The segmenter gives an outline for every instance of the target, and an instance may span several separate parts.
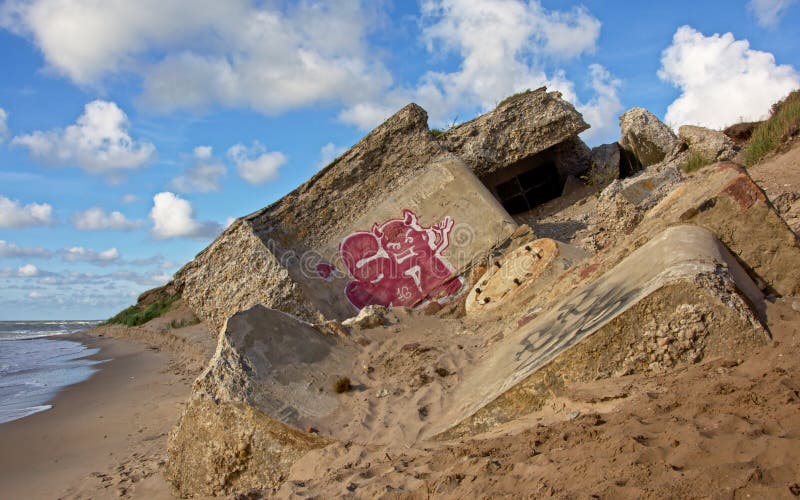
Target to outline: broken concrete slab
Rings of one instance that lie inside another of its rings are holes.
[[[667,319],[651,311],[658,303],[669,304],[663,314],[685,306],[715,312],[703,324],[718,343],[708,348],[706,354],[730,348],[740,350],[766,341],[766,334],[750,304],[762,302],[762,294],[738,262],[710,231],[694,226],[676,226],[668,229],[634,252],[597,280],[577,290],[554,307],[542,309],[533,304],[527,319],[518,330],[498,343],[488,358],[483,360],[454,392],[452,407],[431,434],[447,432],[446,437],[485,429],[503,420],[503,415],[519,416],[520,407],[514,401],[515,393],[503,396],[523,381],[533,377],[525,391],[538,391],[538,398],[547,399],[547,380],[536,378],[539,371],[551,363],[559,365],[546,374],[565,380],[590,380],[622,371],[629,342],[642,334],[641,326],[653,320],[660,324]],[[630,326],[627,330],[606,329],[606,334],[596,337],[597,333],[613,321],[627,321]],[[647,307],[633,308],[660,292],[659,301],[650,300]],[[648,318],[625,316],[631,310],[634,315],[651,314]],[[595,346],[593,341],[602,341],[603,347]]]
[[[219,332],[228,317],[239,311],[247,309],[257,304],[291,312],[301,318],[311,321],[319,319],[321,313],[307,300],[301,284],[292,277],[279,257],[256,234],[248,221],[239,219],[223,232],[216,240],[175,274],[175,285],[183,299],[196,315],[209,325],[212,331]]]
[[[472,120],[449,129],[439,139],[444,148],[462,159],[481,179],[519,161],[540,153],[558,144],[571,139],[590,127],[574,107],[562,98],[560,92],[547,92],[545,86],[535,90],[523,92],[510,97],[500,103],[495,110]],[[572,162],[566,160],[562,162],[565,169],[574,168]],[[566,171],[564,176],[576,173]],[[576,147],[569,147],[571,154]]]
[[[466,298],[465,307],[467,314],[482,314],[500,307],[507,306],[519,295],[531,296],[550,285],[562,274],[589,255],[583,250],[548,238],[542,238],[525,243],[488,266],[488,270],[481,276]]]
[[[224,493],[241,488],[272,488],[280,483],[293,462],[309,450],[326,445],[331,440],[302,430],[317,429],[329,433],[324,419],[339,407],[339,397],[333,389],[336,380],[355,370],[351,367],[355,345],[337,336],[323,334],[314,326],[282,312],[258,306],[231,316],[227,323],[214,356],[206,369],[195,382],[189,404],[169,439],[166,477],[181,495],[204,495]]]
[[[779,295],[797,295],[800,290],[800,247],[797,236],[776,211],[765,195],[750,177],[747,169],[735,164],[727,163],[705,167],[676,183],[670,183],[665,190],[652,191],[656,196],[646,198],[643,207],[653,207],[643,212],[621,194],[622,190],[615,188],[613,196],[601,196],[581,206],[574,207],[569,219],[558,221],[565,225],[576,221],[585,226],[567,240],[598,253],[578,266],[575,272],[567,273],[549,294],[554,304],[565,293],[608,271],[633,251],[670,226],[689,223],[701,226],[713,232],[734,254],[747,270],[753,280],[768,293]],[[635,183],[658,174],[659,169],[676,168],[657,164],[638,176],[624,181]]]
[[[445,303],[461,289],[461,279],[475,259],[509,238],[517,226],[482,183],[456,158],[446,158],[430,165],[428,169],[355,219],[341,232],[334,232],[317,248],[320,254],[327,257],[324,264],[340,271],[315,286],[312,300],[341,305],[339,311],[346,317],[367,305],[416,307],[431,302]]]
[[[670,224],[689,223],[704,227],[717,235],[745,266],[752,279],[765,291],[779,295],[800,295],[800,241],[797,236],[775,210],[764,193],[754,182],[744,167],[733,163],[721,163],[706,167],[695,174],[692,181],[679,185],[644,216],[641,223],[632,234],[632,238],[639,239]]]
[[[600,250],[618,242],[619,237],[630,233],[640,222],[647,210],[651,208],[673,190],[683,177],[678,167],[672,166],[658,170],[654,168],[648,169],[633,177],[614,181],[605,188],[599,195],[592,218],[596,221],[594,225],[595,235],[593,239],[594,250]]]
[[[313,290],[300,266],[300,258],[319,246],[320,240],[332,232],[339,231],[361,215],[364,208],[414,177],[443,152],[428,130],[426,111],[414,104],[409,104],[371,132],[349,150],[297,189],[272,205],[240,219],[176,274],[175,281],[177,287],[195,313],[218,332],[226,318],[255,304],[261,304],[288,312],[310,321],[318,321],[325,317],[339,319],[351,316],[308,298]]]
[[[604,144],[591,149],[591,158],[592,166],[588,174],[588,180],[590,184],[602,187],[607,185],[613,181],[620,178],[620,163],[621,159],[619,143]]]
[[[684,125],[679,128],[678,135],[679,140],[683,142],[688,146],[690,153],[695,154],[707,162],[732,161],[740,149],[738,145],[722,132],[698,126]]]
[[[173,431],[168,446],[164,476],[177,496],[183,498],[217,496],[229,496],[234,493],[255,488],[270,490],[279,486],[289,472],[292,465],[309,451],[329,445],[330,441],[315,434],[301,432],[279,422],[250,406],[237,403],[216,403],[204,400],[191,402],[182,415],[178,425]]]
[[[622,148],[632,153],[641,163],[645,167],[657,164],[662,161],[665,157],[675,146],[677,139],[671,129],[654,115],[646,109],[637,107],[627,111],[620,116],[621,137],[618,142]]]

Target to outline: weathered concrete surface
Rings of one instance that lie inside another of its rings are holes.
[[[337,336],[324,334],[314,327],[280,311],[255,306],[230,318],[220,339],[215,355],[195,383],[188,407],[169,439],[166,477],[182,495],[217,494],[243,488],[271,488],[279,484],[293,462],[308,450],[329,443],[328,439],[299,431],[311,428],[326,432],[325,418],[339,406],[339,396],[333,392],[334,381],[345,373],[351,373],[354,345]]]
[[[218,330],[230,315],[258,303],[288,312],[309,320],[317,320],[321,317],[338,318],[343,315],[341,308],[331,308],[325,303],[315,303],[309,295],[313,289],[300,266],[300,257],[316,248],[334,232],[340,232],[362,214],[364,208],[392,192],[422,171],[442,151],[428,130],[426,111],[414,104],[410,104],[388,119],[349,150],[297,189],[272,205],[240,219],[205,250],[176,274],[176,281],[186,301],[199,317]]]
[[[646,109],[637,107],[627,111],[620,116],[621,137],[618,142],[622,148],[629,151],[635,155],[641,163],[645,167],[661,162],[665,157],[676,145],[677,139],[671,129]]]
[[[800,295],[800,241],[771,205],[763,191],[753,181],[746,169],[734,163],[721,163],[704,168],[688,182],[678,186],[644,216],[640,225],[633,233],[633,238],[640,238],[670,224],[689,223],[703,227],[711,231],[745,264],[749,274],[764,290],[781,295]]]
[[[351,316],[355,310],[343,300],[345,288],[350,294],[355,280],[365,283],[358,292],[375,295],[374,300],[367,299],[367,303],[413,307],[423,302],[438,299],[432,293],[437,287],[465,273],[474,260],[509,238],[518,226],[486,188],[459,160],[449,157],[431,164],[428,169],[350,222],[345,229],[330,234],[327,241],[320,244],[319,250],[322,256],[331,256],[329,262],[342,271],[315,286],[312,298],[315,302],[337,303],[342,305],[341,316]],[[373,270],[345,262],[345,252],[356,253],[359,249],[350,250],[353,238],[359,239],[358,245],[373,244],[366,253],[357,255],[362,259],[382,258],[370,262],[369,266],[377,266]],[[388,235],[376,238],[375,230],[386,232],[389,225],[402,232],[402,238],[393,243]],[[397,289],[410,288],[408,300],[398,297]],[[433,258],[439,267],[432,265]]]
[[[320,314],[306,296],[300,284],[292,278],[284,265],[254,232],[249,221],[238,219],[213,242],[175,275],[175,286],[180,292],[187,305],[216,332],[220,331],[226,319],[233,314],[259,304],[272,308],[288,311],[306,320],[317,320]]]
[[[483,178],[513,163],[536,154],[574,137],[590,127],[571,104],[562,99],[560,92],[549,92],[544,87],[518,94],[500,103],[495,110],[448,130],[441,136],[440,141],[444,148],[462,159],[475,173],[478,177]],[[573,162],[567,159],[572,155],[582,156],[588,161],[588,154],[574,140],[570,146],[563,149],[564,161],[556,161],[557,165],[562,164],[566,166]],[[565,176],[577,172],[565,172]]]
[[[600,196],[572,206],[559,217],[543,218],[549,225],[579,226],[578,230],[563,239],[597,254],[579,264],[575,272],[568,273],[559,287],[548,293],[556,301],[572,287],[580,286],[608,271],[633,251],[670,226],[687,223],[701,226],[711,231],[730,249],[752,277],[764,290],[777,295],[797,295],[800,289],[800,248],[797,237],[749,175],[749,171],[736,164],[726,163],[708,166],[687,176],[681,175],[674,163],[681,161],[678,156],[672,161],[650,167],[638,175],[612,184]]]
[[[281,484],[294,462],[310,450],[326,446],[330,441],[316,435],[300,432],[273,419],[251,406],[237,403],[197,400],[190,403],[170,438],[164,475],[180,497],[228,496],[233,493],[258,488],[269,490]]]
[[[537,291],[548,287],[562,274],[589,255],[583,250],[545,237],[525,243],[493,263],[472,288],[467,296],[465,307],[467,314],[479,314],[488,312],[509,303],[518,294],[534,295]]]
[[[432,434],[443,432],[458,424],[447,436],[484,428],[503,419],[502,415],[515,415],[516,393],[502,396],[530,377],[535,377],[524,386],[528,392],[545,383],[537,372],[557,359],[555,367],[546,373],[562,380],[587,380],[645,366],[644,362],[630,353],[631,342],[641,342],[642,326],[652,322],[663,323],[667,318],[647,306],[666,305],[664,312],[670,314],[677,308],[703,311],[700,317],[708,336],[721,341],[701,354],[735,347],[737,351],[766,341],[766,334],[748,303],[759,304],[763,295],[728,250],[707,230],[692,226],[679,226],[668,229],[637,250],[597,280],[577,290],[554,307],[542,309],[533,304],[518,330],[497,344],[491,354],[455,389],[452,407]],[[604,335],[596,336],[598,331],[627,314],[618,323],[627,322],[628,328],[622,330],[608,329]],[[644,301],[658,292],[658,300]],[[538,393],[539,398],[550,397],[545,393]],[[643,304],[638,311],[632,309],[638,304]],[[548,387],[558,383],[548,380]]]
[[[721,132],[698,126],[684,125],[679,128],[678,135],[679,140],[685,143],[688,147],[690,152],[699,156],[709,162],[729,161],[734,159],[740,148],[727,136]]]
[[[592,215],[596,233],[593,239],[594,250],[600,250],[609,246],[619,243],[620,237],[630,234],[641,221],[646,212],[670,193],[683,178],[680,169],[674,165],[661,169],[651,169],[643,172],[637,176],[611,182],[599,195],[595,209]]]
[[[621,156],[619,144],[615,142],[610,144],[605,144],[591,149],[591,162],[592,166],[588,175],[588,180],[592,185],[603,186],[607,185],[620,177],[620,168]]]
[[[492,246],[515,228],[513,221],[468,169],[452,167],[457,161],[450,150],[480,176],[490,173],[548,149],[567,177],[588,166],[588,149],[575,135],[588,127],[574,108],[556,93],[541,89],[509,98],[494,111],[446,132],[438,141],[428,129],[426,112],[414,103],[405,107],[300,187],[272,205],[240,219],[207,248],[176,274],[175,285],[195,313],[217,331],[228,316],[259,303],[318,323],[324,318],[341,320],[354,314],[353,306],[344,297],[342,278],[348,270],[336,263],[339,246],[347,236],[405,216],[404,208],[415,212],[422,229],[445,232],[435,225],[453,221],[451,244],[442,255],[456,274],[464,270],[468,259]],[[455,284],[443,284],[442,296],[452,294]],[[317,264],[323,265],[322,280],[314,268]],[[414,296],[406,302],[418,302]]]

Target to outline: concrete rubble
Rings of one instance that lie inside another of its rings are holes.
[[[621,137],[619,141],[620,147],[630,152],[646,167],[659,163],[672,151],[677,142],[677,138],[670,128],[659,120],[655,115],[642,108],[634,108],[627,111],[620,116]]]
[[[730,161],[734,159],[740,148],[728,137],[724,133],[698,126],[684,125],[679,128],[678,135],[679,140],[687,146],[690,152],[697,155],[705,161],[709,163],[721,161]]]
[[[589,150],[577,135],[588,127],[578,112],[557,93],[539,89],[507,98],[494,111],[437,134],[428,129],[426,112],[414,103],[406,106],[306,183],[272,205],[237,220],[178,274],[170,288],[220,335],[217,352],[197,381],[185,412],[170,438],[167,477],[181,496],[229,494],[253,488],[275,492],[296,462],[310,451],[336,442],[411,443],[475,435],[537,410],[571,383],[614,378],[636,373],[657,374],[719,355],[740,356],[770,341],[764,322],[765,295],[800,295],[800,242],[744,168],[729,161],[738,148],[719,132],[683,126],[678,137],[646,109],[635,108],[622,115],[620,142]],[[687,176],[680,168],[692,153],[715,163]]]

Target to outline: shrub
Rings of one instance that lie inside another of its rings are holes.
[[[787,97],[773,105],[771,111],[769,119],[757,126],[753,132],[745,152],[745,162],[747,166],[753,165],[775,150],[800,131],[800,89],[792,92]]]
[[[438,139],[440,137],[444,134],[444,130],[438,128],[434,128],[430,130],[432,135],[436,138]]]

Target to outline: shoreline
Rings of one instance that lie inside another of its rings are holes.
[[[189,392],[190,382],[173,368],[175,356],[132,340],[113,338],[102,334],[83,331],[62,335],[53,335],[46,338],[79,342],[86,347],[100,350],[81,359],[104,361],[94,366],[98,369],[85,380],[62,388],[47,403],[53,407],[0,425],[0,498],[51,498],[127,496],[132,492],[152,498],[172,498],[159,470],[168,434],[177,418]]]

